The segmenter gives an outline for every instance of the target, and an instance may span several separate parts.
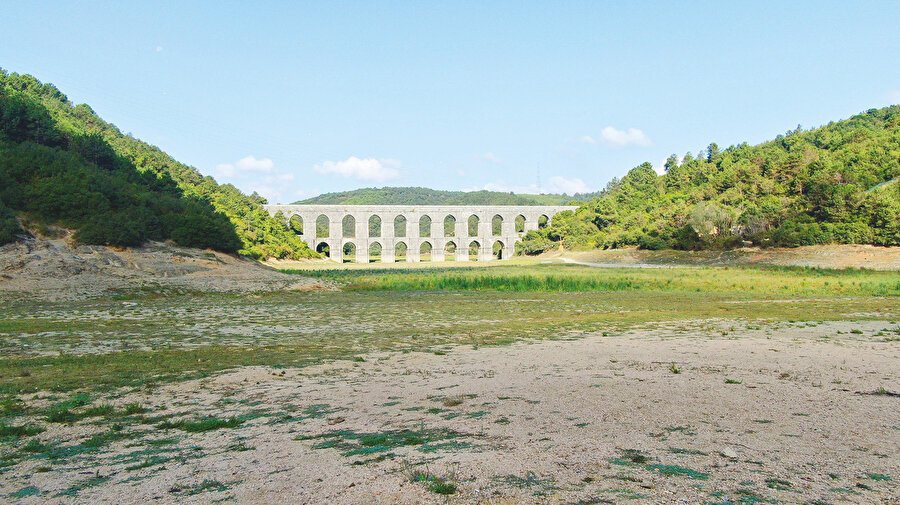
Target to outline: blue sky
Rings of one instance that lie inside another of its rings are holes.
[[[646,160],[657,166],[671,153],[696,152],[715,140],[720,146],[764,141],[797,126],[814,127],[872,108],[900,102],[900,6],[897,2],[319,2],[7,2],[0,3],[0,67],[56,84],[74,103],[89,103],[103,118],[223,182],[231,182],[246,192],[257,191],[274,202],[289,202],[324,192],[372,186],[425,186],[440,189],[491,189],[535,192],[539,173],[542,191],[596,190]]]

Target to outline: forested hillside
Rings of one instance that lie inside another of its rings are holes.
[[[634,245],[649,249],[673,248],[690,250],[724,248],[746,245],[769,246],[793,246],[832,243],[900,245],[900,122],[900,105],[870,111],[807,132],[798,128],[769,142],[751,147],[745,143],[720,150],[715,143],[696,156],[688,152],[681,161],[675,154],[668,159],[665,175],[657,175],[649,163],[640,164],[620,180],[614,180],[601,197],[591,200],[576,211],[559,214],[551,226],[528,234],[522,248],[527,253],[536,253],[563,245],[567,248],[611,248]]]
[[[102,120],[85,104],[75,106],[52,84],[43,84],[29,75],[9,74],[0,68],[0,243],[11,241],[20,230],[15,215],[38,224],[56,224],[76,230],[75,238],[84,243],[126,246],[140,244],[147,240],[171,239],[180,245],[212,248],[256,257],[300,258],[315,255],[284,223],[269,216],[260,206],[265,201],[257,196],[246,196],[231,185],[218,185],[213,178],[201,175],[195,168],[179,163],[157,148],[124,134],[115,126]]]
[[[599,194],[577,194],[572,196],[555,194],[517,194],[482,190],[469,192],[436,190],[418,187],[386,187],[382,188],[365,188],[343,192],[329,193],[295,203],[303,204],[386,205],[547,205],[564,205],[574,201],[584,202]]]

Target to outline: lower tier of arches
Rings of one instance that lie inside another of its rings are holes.
[[[363,240],[351,239],[331,239],[327,238],[311,239],[307,242],[317,251],[336,262],[373,263],[413,262],[470,261],[493,261],[510,259],[514,252],[515,243],[521,239],[517,236],[512,237],[495,237],[489,240],[477,238],[465,238],[461,239],[451,238],[440,239],[424,238],[404,238]]]

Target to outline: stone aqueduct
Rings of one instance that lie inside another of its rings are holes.
[[[549,224],[555,214],[567,210],[576,210],[574,206],[444,206],[364,205],[265,205],[266,210],[273,216],[280,211],[286,220],[300,220],[302,227],[300,237],[312,248],[320,252],[327,246],[331,260],[342,262],[345,246],[354,250],[356,263],[367,263],[379,250],[381,262],[394,262],[398,250],[406,249],[406,261],[417,262],[427,253],[432,261],[445,261],[447,254],[452,254],[456,261],[470,261],[470,248],[476,251],[477,262],[509,258],[515,250],[515,245],[527,231],[537,229],[545,222]],[[371,222],[380,223],[376,228]]]

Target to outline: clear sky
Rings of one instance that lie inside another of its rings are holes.
[[[442,189],[491,189],[535,192],[539,175],[543,192],[600,190],[610,179],[647,160],[658,167],[668,154],[695,152],[714,141],[721,145],[764,141],[797,126],[812,127],[900,101],[900,2],[775,2],[320,2],[98,2],[2,1],[0,5],[0,67],[56,84],[75,103],[88,103],[103,118],[222,182],[232,182],[246,192],[258,191],[273,202],[289,202],[324,192],[372,186],[416,185]]]

